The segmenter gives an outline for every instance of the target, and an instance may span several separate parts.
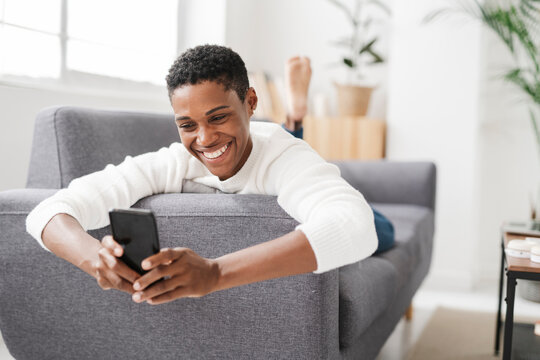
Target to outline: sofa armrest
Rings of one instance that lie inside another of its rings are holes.
[[[334,163],[340,168],[342,177],[363,194],[368,202],[403,204],[410,204],[424,206],[435,210],[436,180],[436,168],[434,163],[428,162],[408,162],[386,161],[340,161]]]
[[[126,293],[100,290],[94,279],[65,261],[44,250],[25,231],[25,220],[29,211],[42,200],[53,194],[56,190],[23,189],[0,192],[0,295],[0,325],[6,345],[15,358],[206,358],[255,358],[293,358],[297,359],[334,358],[339,357],[338,322],[338,270],[321,274],[305,274],[261,282],[214,293],[198,299],[182,299],[162,305],[135,304]],[[191,248],[203,256],[212,258],[274,238],[294,229],[296,222],[279,207],[275,197],[259,195],[201,194],[161,194],[142,199],[134,206],[151,209],[155,213],[162,247],[182,246]],[[98,239],[110,232],[107,227],[89,232]]]

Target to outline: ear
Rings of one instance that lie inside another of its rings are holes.
[[[250,117],[252,116],[257,106],[258,102],[258,98],[256,94],[254,87],[250,87],[247,92],[246,95],[245,102],[249,116]]]

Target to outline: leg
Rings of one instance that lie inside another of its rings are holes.
[[[412,302],[407,309],[405,313],[405,318],[408,322],[409,321],[412,319],[413,312],[413,309]]]
[[[285,81],[287,101],[287,120],[284,127],[295,136],[300,134],[293,134],[302,129],[302,122],[307,112],[307,101],[309,85],[311,77],[311,69],[309,57],[293,57],[286,62],[285,69],[285,73],[286,81]]]
[[[393,247],[395,242],[395,237],[394,228],[390,220],[380,213],[372,208],[374,216],[375,227],[378,239],[378,247],[375,253],[376,254],[386,251]]]
[[[516,279],[511,275],[507,272],[507,298],[506,296],[507,306],[505,324],[504,338],[503,351],[503,360],[511,360],[512,343],[513,321],[514,305],[515,293]]]
[[[502,323],[501,309],[502,305],[503,282],[505,253],[504,252],[504,243],[505,242],[501,241],[502,254],[501,255],[500,275],[499,282],[499,288],[498,309],[496,323],[495,346],[495,353],[496,357],[499,353],[500,345],[500,334]]]

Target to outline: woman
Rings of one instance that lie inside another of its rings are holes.
[[[198,297],[213,292],[258,281],[308,272],[321,273],[368,257],[377,249],[377,242],[373,213],[361,194],[342,179],[336,166],[326,162],[304,142],[292,136],[279,126],[269,123],[249,123],[257,104],[255,89],[249,87],[245,65],[239,55],[226,47],[206,45],[188,50],[178,58],[171,68],[167,77],[168,91],[182,143],[175,143],[158,151],[127,158],[118,166],[108,165],[104,170],[73,180],[69,185],[38,205],[27,217],[27,230],[44,247],[92,275],[103,289],[117,289],[131,294],[134,301],[160,304],[184,297]],[[184,179],[216,188],[224,192],[244,194],[251,193],[277,195],[279,205],[300,223],[295,230],[279,238],[214,259],[207,259],[186,248],[164,249],[143,261],[142,267],[150,271],[141,277],[121,261],[122,247],[110,236],[104,237],[101,242],[87,234],[86,230],[108,225],[108,209],[128,207],[141,198],[158,193],[181,192]],[[164,281],[151,285],[155,281],[164,277]]]

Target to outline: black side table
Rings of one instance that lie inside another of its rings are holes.
[[[512,345],[514,326],[515,325],[520,329],[525,329],[526,332],[531,332],[533,336],[525,336],[532,339],[532,342],[540,343],[540,339],[535,339],[533,331],[535,325],[514,324],[514,314],[515,291],[517,283],[517,279],[525,279],[529,280],[540,281],[540,264],[531,262],[530,259],[510,257],[506,256],[504,250],[509,241],[515,239],[523,239],[528,236],[540,237],[540,233],[534,228],[539,223],[526,223],[520,224],[512,223],[504,224],[501,230],[502,235],[501,242],[501,262],[499,284],[499,293],[498,310],[496,322],[495,347],[495,355],[499,355],[500,341],[500,333],[502,326],[502,318],[501,314],[503,285],[503,275],[506,271],[507,280],[506,299],[507,306],[504,335],[503,360],[510,360],[512,356]],[[540,358],[540,352],[530,357],[530,352],[534,351],[528,344],[526,349],[520,349],[524,358]],[[524,229],[520,230],[518,225],[521,225]],[[508,267],[505,268],[505,260]],[[523,340],[523,336],[520,336],[520,340]],[[535,348],[535,344],[531,344]]]

